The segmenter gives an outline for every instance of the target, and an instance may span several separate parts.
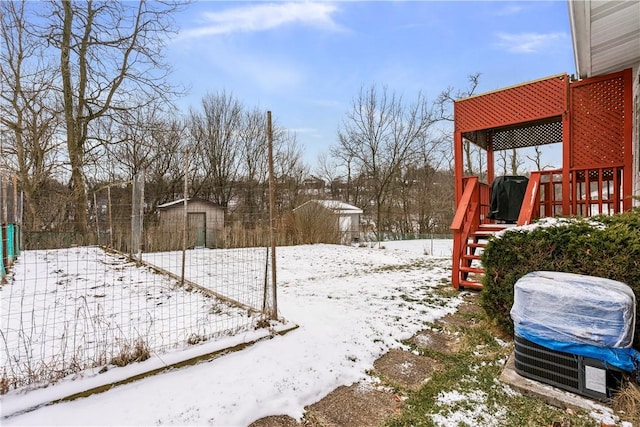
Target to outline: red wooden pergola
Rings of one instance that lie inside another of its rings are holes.
[[[454,138],[456,213],[451,226],[454,236],[453,271],[452,282],[454,287],[482,288],[477,276],[483,273],[477,252],[486,237],[503,227],[487,217],[489,210],[490,186],[494,179],[494,153],[498,151],[537,146],[562,142],[562,169],[531,172],[517,225],[525,225],[535,218],[562,215],[586,216],[631,210],[632,205],[632,70],[627,69],[620,72],[574,82],[565,73],[456,101],[454,105]],[[483,178],[465,175],[464,145],[473,143],[485,152],[487,168]]]

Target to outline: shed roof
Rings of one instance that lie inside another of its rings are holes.
[[[179,206],[184,204],[184,198],[158,205],[157,208],[160,209],[167,209]],[[218,204],[205,199],[199,198],[187,198],[187,205],[191,202],[199,202],[207,204],[212,207],[223,208]]]
[[[294,211],[310,203],[315,203],[320,205],[336,213],[361,214],[363,213],[362,209],[357,207],[340,201],[334,200],[318,200],[314,199],[304,203],[294,210]]]

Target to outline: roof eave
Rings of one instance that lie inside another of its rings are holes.
[[[590,15],[591,11],[589,1],[581,1],[569,0],[568,4],[575,65],[577,76],[582,79],[592,77],[591,51],[591,19]]]

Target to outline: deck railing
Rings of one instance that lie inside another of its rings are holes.
[[[601,214],[612,214],[624,211],[622,179],[623,168],[619,165],[610,167],[574,169],[565,174],[562,169],[531,172],[518,219],[516,225],[526,225],[539,218],[566,215],[589,216]],[[454,287],[458,288],[460,281],[464,279],[461,269],[470,237],[479,230],[481,224],[487,224],[493,222],[487,218],[489,212],[490,186],[479,182],[478,177],[464,177],[463,182],[463,194],[457,207],[455,216],[451,227],[454,237],[453,266],[452,277]]]
[[[562,170],[537,171],[530,174],[529,182],[517,224],[522,225],[529,224],[534,219],[546,217],[554,217],[562,215],[590,216],[602,214],[612,214],[624,211],[622,180],[622,167],[606,167],[604,168],[596,168],[574,169],[569,172],[569,187],[565,188]],[[568,190],[569,200],[563,198],[564,190]]]

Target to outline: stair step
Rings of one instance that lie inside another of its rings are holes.
[[[481,251],[486,247],[491,236],[509,227],[511,225],[499,224],[481,224],[478,229],[469,235],[467,240],[464,244],[462,256],[457,261],[461,264],[459,268],[460,275],[458,284],[458,288],[481,289],[483,286],[481,282],[484,272],[484,268],[475,266],[481,259]],[[472,262],[474,266],[471,266]]]
[[[481,289],[484,288],[482,284],[477,282],[466,280],[460,280],[459,283],[459,288]]]
[[[478,235],[484,235],[486,236],[495,234],[497,232],[502,231],[502,229],[486,228],[480,228],[475,231],[471,234]]]
[[[492,235],[507,228],[507,227],[503,225],[489,224],[481,224],[478,229],[474,232],[474,234],[479,235]]]
[[[476,248],[485,248],[487,245],[484,243],[467,243],[468,248],[469,247]]]
[[[503,230],[501,229],[503,228],[494,227],[480,226],[473,232],[484,233],[491,233],[495,232]]]
[[[472,267],[461,266],[460,269],[460,271],[470,273],[484,274],[484,268]]]
[[[470,239],[478,240],[482,240],[488,242],[489,240],[495,233],[484,234],[482,233],[478,234],[474,233],[470,235]]]

